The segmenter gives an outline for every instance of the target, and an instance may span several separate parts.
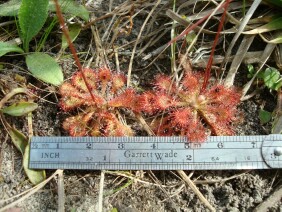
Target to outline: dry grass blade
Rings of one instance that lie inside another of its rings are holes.
[[[215,211],[216,211],[215,209],[208,201],[198,189],[190,178],[186,175],[184,171],[180,170],[177,171],[177,172],[181,177],[199,198],[206,207],[210,209],[208,210]]]
[[[185,58],[187,58],[189,53],[192,49],[194,45],[198,39],[199,36],[202,31],[206,26],[208,22],[220,8],[224,5],[225,1],[222,1],[221,3],[217,5],[217,6],[214,10],[206,20],[203,24],[199,31],[186,50],[186,52],[183,58],[181,59],[178,67],[177,70],[180,70],[180,66],[181,68],[182,66],[185,62]],[[178,36],[179,38],[180,36],[183,32]],[[185,31],[188,29],[183,30]],[[171,40],[170,42],[172,42]]]
[[[282,132],[282,93],[281,88],[278,92],[277,97],[277,105],[273,116],[274,118],[273,124],[272,127],[272,133],[275,134],[281,134]]]
[[[149,173],[153,181],[157,184],[159,184],[159,187],[162,191],[167,197],[170,201],[172,203],[172,207],[176,210],[174,211],[180,212],[179,206],[178,208],[175,203],[172,199],[169,194],[161,185],[161,184],[157,178],[152,171],[149,171]]]
[[[41,183],[35,186],[31,189],[29,191],[26,195],[26,191],[16,196],[15,197],[15,198],[23,194],[25,194],[25,195],[21,197],[17,200],[1,208],[0,207],[0,212],[3,212],[10,208],[14,207],[15,206],[19,203],[23,201],[29,197],[34,194],[42,188],[51,180],[63,170],[57,170],[56,172],[47,179]],[[9,200],[5,200],[3,202],[7,201]]]
[[[118,176],[122,176],[134,181],[137,182],[150,186],[157,186],[155,187],[163,186],[163,187],[165,186],[149,182],[142,180],[139,179],[128,174],[123,173],[118,171],[107,171],[109,170],[105,171],[105,173]]]
[[[166,11],[166,15],[172,19],[173,20],[186,27],[190,26],[191,24],[191,22],[190,22],[185,19],[180,15],[169,9]],[[215,34],[217,33],[209,30],[203,29],[202,28],[202,32],[208,34]],[[201,30],[201,27],[197,26],[194,30],[198,32],[199,31]]]
[[[242,33],[247,24],[254,13],[261,2],[261,0],[255,0],[250,8],[242,21],[240,26],[239,27],[237,32],[233,38],[225,55],[225,57],[224,61],[221,66],[221,68],[226,67],[226,62],[230,56],[233,48],[239,37]]]
[[[276,46],[276,44],[272,44],[268,43],[265,48],[263,54],[261,55],[260,62],[260,66],[258,70],[254,75],[252,79],[245,85],[242,91],[242,95],[241,100],[243,101],[251,97],[253,95],[248,96],[246,95],[253,82],[258,74],[262,69],[266,62],[270,56],[271,54],[274,50]]]
[[[64,212],[65,210],[65,194],[64,181],[64,177],[63,170],[59,170],[60,172],[58,174],[58,212]]]
[[[143,128],[148,134],[148,135],[152,136],[156,135],[155,134],[145,120],[141,114],[136,114],[136,117],[138,121],[139,121]]]
[[[272,206],[276,204],[279,204],[279,201],[281,204],[282,190],[282,185],[280,185],[266,200],[257,206],[254,210],[254,212],[261,212],[268,211],[268,209]]]
[[[199,14],[192,15],[187,17],[187,19],[189,19],[191,21],[197,20],[202,18],[206,15],[212,12],[213,10],[212,8],[211,10],[207,10],[202,12]],[[229,11],[240,9],[242,8],[242,2],[231,2],[229,5]],[[240,21],[238,21],[229,13],[228,12],[227,16],[232,19],[230,20],[236,23],[240,23]],[[223,10],[218,10],[215,14],[215,15],[222,14],[223,12]],[[215,1],[211,1],[216,5],[218,5],[219,4]],[[249,3],[246,3],[245,7],[249,6]]]
[[[236,73],[244,58],[247,52],[255,37],[254,35],[250,36],[244,36],[243,40],[232,62],[231,66],[227,75],[225,79],[224,85],[227,87],[229,87],[233,86],[234,81]]]
[[[102,212],[103,210],[103,196],[104,186],[105,174],[105,170],[102,170],[101,173],[99,188],[98,204],[98,212]]]
[[[196,184],[208,184],[221,183],[237,178],[243,175],[244,175],[250,171],[248,171],[246,172],[232,176],[227,178],[215,180],[197,180],[193,181],[195,185]]]
[[[141,49],[138,51],[138,55],[136,56],[139,56],[143,54],[147,49],[155,44],[163,38],[165,34],[166,34],[168,30],[164,28],[159,29],[161,30],[156,30],[155,32],[151,33],[147,36],[145,37],[152,36],[152,38],[148,41],[147,41],[145,46]],[[154,34],[156,35],[153,35]]]
[[[149,19],[152,15],[155,10],[159,4],[160,4],[161,0],[158,0],[155,4],[151,11],[150,11],[143,24],[141,28],[137,38],[134,46],[132,51],[132,55],[131,56],[129,65],[128,70],[127,82],[127,86],[129,86],[131,82],[131,78],[132,68],[134,58],[137,46],[138,43],[141,37],[143,30],[144,30],[147,23]]]
[[[243,63],[248,64],[258,63],[260,62],[260,58],[263,52],[264,51],[256,51],[252,52],[248,52],[246,53],[244,58],[243,59]],[[205,68],[207,64],[209,57],[208,55],[203,55],[200,59],[194,60],[191,61],[193,66],[194,67],[201,68]],[[213,65],[217,65],[222,63],[224,59],[224,56],[219,55],[215,55],[213,61]],[[232,55],[231,57],[230,55],[228,62],[234,61],[233,60],[236,55]],[[216,66],[212,67],[215,69],[220,69]]]

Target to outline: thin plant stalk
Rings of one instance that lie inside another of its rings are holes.
[[[96,102],[95,96],[93,94],[91,90],[91,88],[87,80],[83,71],[83,69],[78,57],[76,50],[71,40],[71,38],[69,34],[69,32],[67,28],[62,14],[61,9],[59,5],[58,0],[54,0],[54,1],[56,8],[56,13],[61,26],[63,32],[65,36],[69,46],[71,52],[75,60],[75,62],[77,66],[79,71],[80,71],[86,86],[90,94],[93,101]]]
[[[213,44],[210,55],[205,72],[204,80],[202,88],[202,92],[203,91],[207,88],[209,77],[210,79],[210,75],[213,59],[214,55],[216,46],[218,42],[219,37],[223,27],[227,11],[227,8],[230,2],[230,0],[226,0],[226,2],[224,6],[224,11],[221,17],[217,32],[215,39],[213,43]]]

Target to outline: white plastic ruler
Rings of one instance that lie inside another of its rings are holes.
[[[29,167],[33,169],[85,169],[100,170],[104,169],[113,170],[209,170],[244,169],[277,169],[282,168],[282,135],[278,134],[270,135],[248,136],[211,136],[205,143],[193,143],[187,142],[186,138],[178,137],[32,137],[30,144],[30,156]]]

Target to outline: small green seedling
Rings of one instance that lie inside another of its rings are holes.
[[[259,72],[256,76],[257,79],[263,81],[264,85],[271,90],[273,90],[277,91],[281,88],[282,84],[282,78],[280,73],[277,69],[273,67],[269,67],[264,70]],[[253,78],[251,77],[255,76],[256,72],[253,66],[254,65],[248,65],[248,78]]]

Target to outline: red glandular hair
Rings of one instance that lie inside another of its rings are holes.
[[[151,126],[157,135],[164,136],[180,135],[187,136],[190,141],[200,142],[205,140],[207,136],[211,134],[216,135],[232,135],[234,134],[232,123],[236,116],[237,106],[240,102],[240,94],[233,88],[229,88],[225,87],[221,84],[216,84],[202,91],[203,75],[201,74],[188,71],[177,86],[175,82],[168,76],[160,75],[156,77],[154,85],[154,90],[143,93],[140,97],[140,110],[149,115],[157,115],[158,118],[154,119]]]
[[[60,88],[61,99],[60,104],[61,108],[65,111],[79,111],[77,114],[66,119],[63,123],[63,128],[68,131],[71,136],[131,136],[134,134],[131,128],[118,118],[118,109],[123,108],[125,109],[136,110],[137,108],[136,94],[134,90],[125,86],[126,80],[125,75],[114,73],[107,68],[101,68],[94,70],[95,69],[84,68],[83,71],[84,76],[91,91],[91,95],[86,85],[81,72],[75,73],[71,78],[70,82],[63,83]]]

